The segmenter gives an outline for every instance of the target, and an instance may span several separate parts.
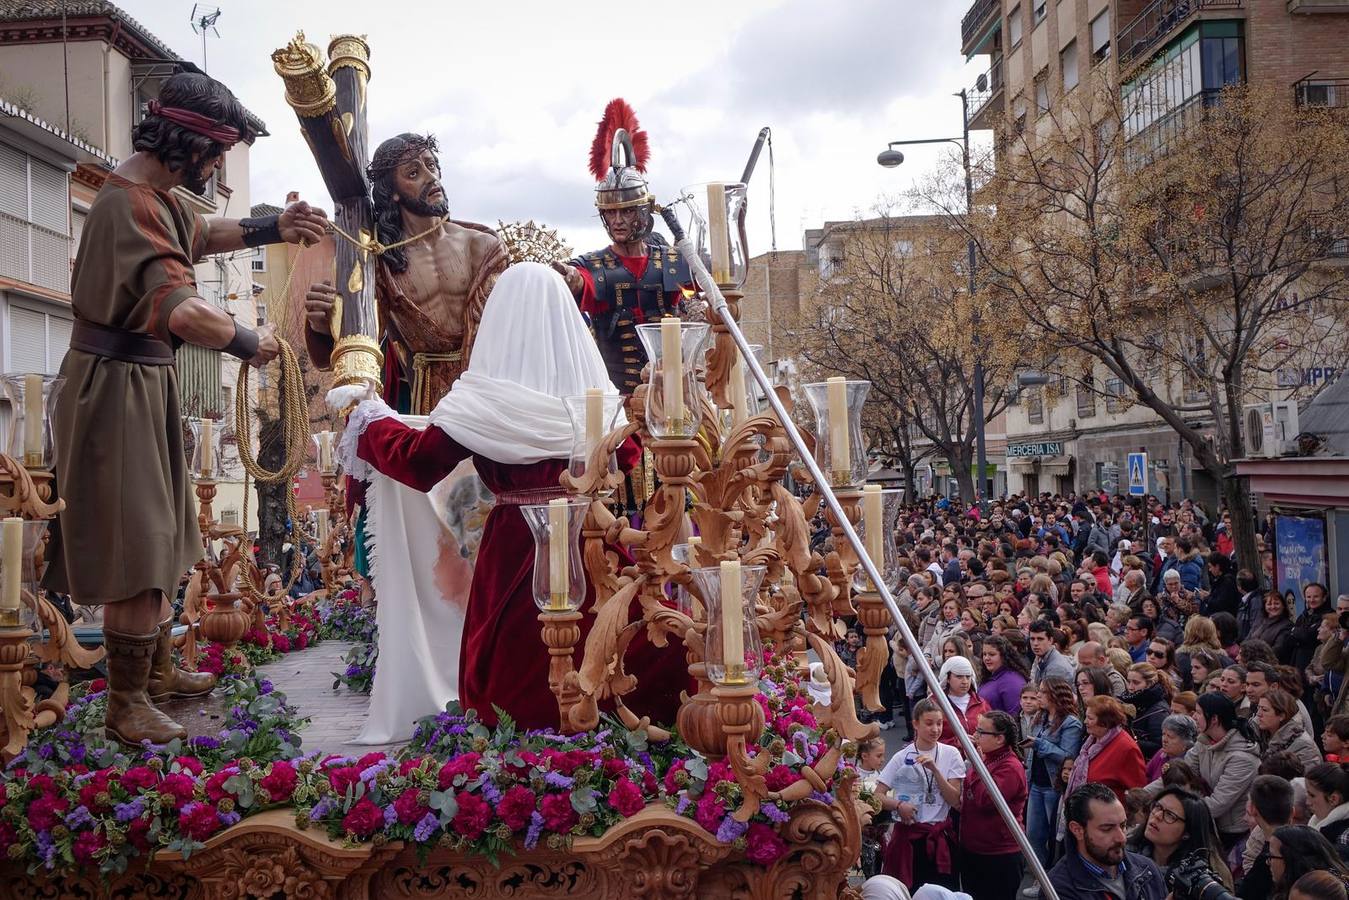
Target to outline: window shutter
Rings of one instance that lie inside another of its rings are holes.
[[[69,208],[69,191],[67,173],[63,170],[38,159],[29,157],[29,164],[32,182],[31,187],[32,204],[30,221],[39,226],[64,236],[69,234],[68,212]]]
[[[58,374],[61,364],[69,348],[73,326],[73,320],[56,315],[48,315],[48,332],[47,355],[48,364],[46,370],[47,374]]]
[[[24,221],[28,219],[27,155],[8,145],[0,143],[0,214],[8,215]]]
[[[84,227],[87,217],[87,213],[72,208],[71,219],[71,258],[74,259],[77,254]]]
[[[11,305],[9,318],[10,330],[10,359],[9,371],[20,373],[47,373],[47,351],[46,316],[42,313],[22,307]]]
[[[1110,40],[1109,24],[1110,20],[1109,10],[1107,10],[1096,17],[1090,24],[1092,48],[1093,55],[1099,57],[1103,55],[1102,51],[1108,48]]]

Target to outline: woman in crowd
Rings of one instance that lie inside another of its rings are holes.
[[[1189,717],[1196,723],[1196,727],[1202,729],[1203,722],[1198,708],[1198,694],[1193,691],[1183,691],[1173,695],[1171,703],[1171,712],[1176,715],[1184,715]]]
[[[1078,708],[1080,716],[1085,717],[1086,704],[1092,698],[1098,696],[1112,696],[1110,680],[1107,670],[1102,667],[1090,667],[1078,671],[1075,677],[1075,684],[1078,700]]]
[[[1265,753],[1269,754],[1286,750],[1296,755],[1308,770],[1322,761],[1322,757],[1311,735],[1306,732],[1300,719],[1297,702],[1291,695],[1279,688],[1271,688],[1259,701],[1253,715],[1255,723],[1265,743]]]
[[[1321,763],[1308,769],[1305,776],[1307,806],[1312,814],[1309,825],[1319,831],[1335,848],[1341,859],[1349,861],[1349,773],[1341,764]]]
[[[1269,591],[1265,598],[1265,617],[1252,628],[1247,640],[1262,640],[1272,648],[1277,662],[1286,664],[1291,662],[1294,650],[1292,633],[1293,623],[1290,610],[1284,597],[1278,591]],[[1246,652],[1243,646],[1243,662],[1249,662]]]
[[[1146,775],[1149,782],[1162,778],[1167,766],[1173,762],[1182,759],[1198,739],[1198,728],[1193,718],[1188,715],[1171,713],[1163,720],[1161,728],[1160,748],[1150,757],[1146,769]]]
[[[1047,867],[1053,862],[1052,837],[1061,798],[1057,786],[1063,763],[1078,756],[1084,737],[1082,725],[1076,714],[1077,707],[1072,688],[1064,678],[1048,677],[1040,684],[1038,694],[1039,714],[1025,744],[1028,750],[1029,800],[1027,819],[1027,834],[1040,861]]]
[[[991,635],[1000,636],[1012,631],[1016,631],[1019,628],[1015,614],[1007,613],[1000,613],[992,620],[990,629]]]
[[[1126,791],[1147,784],[1144,759],[1137,743],[1124,727],[1126,720],[1124,706],[1111,696],[1096,696],[1087,701],[1084,728],[1087,738],[1075,762],[1068,784],[1068,793],[1089,781],[1102,783],[1111,788],[1123,803]]]
[[[1146,661],[1160,671],[1165,671],[1169,675],[1173,685],[1180,681],[1180,662],[1178,658],[1178,651],[1175,644],[1168,639],[1154,636],[1149,643],[1146,654]]]
[[[1029,679],[1029,671],[1024,661],[1013,649],[1009,641],[1001,636],[990,636],[983,641],[980,653],[982,669],[980,694],[992,708],[1016,716],[1020,714],[1020,702],[1021,692]]]
[[[1187,683],[1191,690],[1198,691],[1204,684],[1212,673],[1219,671],[1231,664],[1231,660],[1226,655],[1210,650],[1201,649],[1191,654],[1188,659],[1189,665],[1189,675]]]
[[[1202,650],[1223,654],[1223,648],[1219,640],[1217,629],[1212,620],[1204,616],[1192,615],[1185,623],[1183,631],[1184,641],[1176,650],[1176,656],[1182,669],[1185,665],[1185,659]]]
[[[1153,621],[1156,636],[1163,637],[1175,643],[1180,642],[1182,635],[1182,629],[1179,621],[1167,614],[1164,606],[1155,597],[1145,597],[1141,603],[1142,614]]]
[[[1212,816],[1200,798],[1184,788],[1169,787],[1162,790],[1152,801],[1143,826],[1133,834],[1127,846],[1130,851],[1148,857],[1166,874],[1177,865],[1197,855],[1202,858],[1227,891],[1233,890],[1233,877],[1223,858],[1223,852]]]
[[[960,633],[960,616],[964,606],[958,587],[947,587],[943,592],[939,613],[932,635],[924,649],[931,660],[938,663],[943,659],[943,643],[947,638]]]
[[[1234,705],[1238,718],[1248,718],[1251,712],[1249,700],[1246,695],[1246,669],[1240,665],[1232,665],[1224,669],[1218,679],[1219,692]]]
[[[1349,880],[1349,868],[1326,838],[1314,828],[1303,825],[1290,825],[1277,828],[1269,839],[1269,864],[1274,883],[1274,900],[1288,900],[1292,885],[1309,872],[1326,871],[1342,881]]]
[[[999,813],[992,794],[982,778],[965,778],[959,807],[962,889],[978,900],[1015,900],[1023,872],[1023,860],[1018,843]],[[995,785],[1023,828],[1028,792],[1026,771],[1017,755],[1018,734],[1015,720],[1005,712],[994,710],[978,717],[975,743]]]
[[[962,656],[952,656],[943,663],[939,673],[939,682],[965,727],[967,734],[974,735],[979,717],[990,710],[988,703],[977,694],[977,681],[974,669],[969,660]],[[958,739],[950,723],[944,720],[940,741],[951,746],[959,746]]]
[[[960,613],[960,631],[970,644],[973,653],[977,658],[980,654],[983,642],[989,634],[986,625],[986,619],[982,611],[973,607],[968,607]]]
[[[969,643],[963,634],[956,633],[949,636],[942,641],[940,658],[934,663],[938,667],[947,660],[957,656],[964,658],[972,664],[975,658]]]
[[[1127,675],[1127,690],[1120,699],[1135,710],[1129,726],[1145,758],[1150,759],[1160,750],[1162,743],[1162,723],[1170,713],[1170,702],[1172,691],[1170,680],[1165,673],[1158,671],[1152,664],[1144,662],[1131,665]]]
[[[1330,871],[1316,870],[1304,874],[1293,884],[1289,894],[1289,900],[1347,900],[1349,896],[1349,877],[1339,876]]]

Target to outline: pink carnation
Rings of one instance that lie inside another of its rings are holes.
[[[548,794],[542,799],[540,811],[544,819],[545,827],[551,831],[564,834],[570,831],[578,821],[577,815],[572,805],[570,794]]]
[[[460,791],[457,796],[458,810],[451,823],[455,831],[471,840],[477,839],[490,826],[493,816],[492,807],[478,795],[465,791]]]
[[[695,821],[708,831],[714,834],[718,831],[720,824],[726,813],[725,807],[711,791],[706,791],[699,799],[695,809]]]
[[[196,781],[189,775],[180,772],[167,775],[159,785],[158,790],[163,794],[172,798],[172,805],[175,810],[179,810],[195,796]]]
[[[197,803],[184,808],[179,814],[179,827],[181,832],[195,841],[203,842],[221,828],[217,809],[212,805],[205,803]]]
[[[63,796],[52,794],[44,794],[33,800],[28,808],[28,819],[29,823],[35,831],[50,831],[60,820],[60,816],[69,807],[69,802]]]
[[[96,855],[106,844],[106,840],[102,834],[90,830],[79,834],[72,843],[72,855],[77,863],[83,865],[90,865],[96,862]]]
[[[281,802],[289,800],[298,783],[298,775],[293,765],[285,761],[273,762],[270,773],[260,780],[259,785],[266,793],[271,802]]]
[[[184,756],[180,756],[175,758],[174,762],[178,764],[181,770],[185,771],[197,776],[201,775],[204,770],[204,767],[200,760],[194,757]]]
[[[618,780],[608,795],[609,804],[622,815],[628,817],[634,816],[645,807],[642,791],[637,785],[624,776]]]
[[[409,826],[417,824],[429,811],[429,806],[419,801],[419,791],[413,787],[402,792],[394,801],[393,806],[398,820],[401,824]]]
[[[497,813],[502,822],[515,831],[522,829],[530,822],[531,817],[537,806],[537,797],[530,789],[522,785],[516,785],[507,790],[498,805]]]
[[[365,838],[371,835],[383,825],[383,811],[366,795],[360,799],[351,809],[342,820],[342,826],[343,830],[359,838]]]
[[[786,854],[788,848],[785,842],[772,827],[761,823],[752,823],[747,834],[747,858],[752,862],[765,867],[771,866]]]
[[[439,787],[443,790],[453,787],[455,776],[462,775],[471,777],[476,773],[481,754],[470,752],[448,760],[441,768],[438,779]]]

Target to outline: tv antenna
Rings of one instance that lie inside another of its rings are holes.
[[[203,56],[202,71],[206,71],[206,49],[208,31],[218,38],[220,37],[216,24],[222,13],[218,7],[195,3],[190,16],[191,26],[194,32],[201,35],[202,40]]]

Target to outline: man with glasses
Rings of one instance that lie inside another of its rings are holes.
[[[1150,617],[1140,615],[1130,618],[1126,624],[1124,635],[1132,661],[1137,663],[1146,661],[1146,654],[1147,648],[1155,633],[1155,627]]]
[[[611,245],[553,265],[563,276],[590,322],[611,380],[625,396],[636,389],[647,357],[636,331],[637,324],[656,322],[666,315],[678,315],[684,288],[693,282],[687,265],[659,234],[653,233],[655,201],[645,178],[647,141],[630,106],[620,98],[609,103],[592,147],[591,172],[598,181],[595,202]]]

